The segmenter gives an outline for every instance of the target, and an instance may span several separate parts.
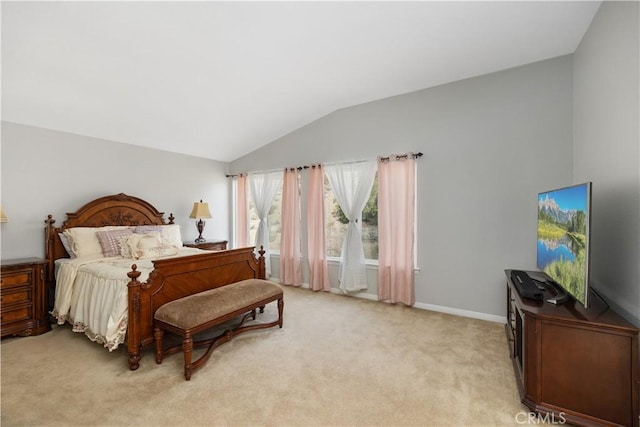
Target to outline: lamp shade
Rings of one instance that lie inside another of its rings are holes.
[[[4,223],[9,222],[8,218],[5,214],[2,208],[0,206],[0,223]]]
[[[212,218],[211,214],[209,210],[208,203],[200,201],[201,202],[195,202],[193,206],[193,209],[189,217],[190,218]]]

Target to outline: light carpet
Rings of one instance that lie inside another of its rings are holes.
[[[520,403],[503,325],[489,322],[327,293],[315,293],[305,289],[285,288],[284,327],[253,331],[239,336],[215,350],[207,363],[193,374],[191,381],[184,381],[182,354],[167,357],[160,366],[155,363],[152,346],[145,349],[138,371],[128,370],[126,347],[110,352],[80,334],[72,333],[69,326],[56,326],[51,332],[34,337],[4,339],[1,344],[1,422],[3,427],[28,425],[49,426],[196,426],[251,425],[290,426],[518,426],[517,417],[527,409]],[[257,321],[270,321],[277,317],[276,305],[271,303]]]

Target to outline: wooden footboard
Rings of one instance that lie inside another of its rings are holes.
[[[140,275],[133,264],[132,270],[128,275],[131,280],[128,285],[129,304],[127,340],[129,356],[129,368],[135,371],[139,366],[142,346],[153,343],[153,321],[155,311],[163,304],[189,295],[223,286],[243,280],[254,278],[265,279],[265,269],[264,250],[259,251],[260,255],[256,260],[253,247],[153,261],[154,269],[145,283],[137,280]]]

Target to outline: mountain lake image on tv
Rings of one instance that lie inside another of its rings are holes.
[[[591,182],[541,193],[538,196],[537,257],[537,266],[576,300],[586,307],[587,303],[589,272],[589,235]]]

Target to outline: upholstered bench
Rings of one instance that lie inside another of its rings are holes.
[[[182,351],[184,355],[184,375],[186,380],[190,380],[192,372],[204,364],[214,349],[241,333],[256,329],[269,328],[277,325],[281,328],[283,324],[283,291],[280,286],[270,281],[259,279],[248,279],[185,297],[162,305],[154,314],[154,336],[156,347],[156,363],[161,364],[163,357]],[[213,338],[194,342],[193,335],[245,314],[239,325]],[[248,317],[256,318],[256,310],[277,299],[278,307],[278,319],[268,323],[257,323],[244,326]],[[165,330],[183,337],[182,344],[163,350],[163,337]],[[206,351],[197,361],[191,362],[193,348],[208,346]]]

